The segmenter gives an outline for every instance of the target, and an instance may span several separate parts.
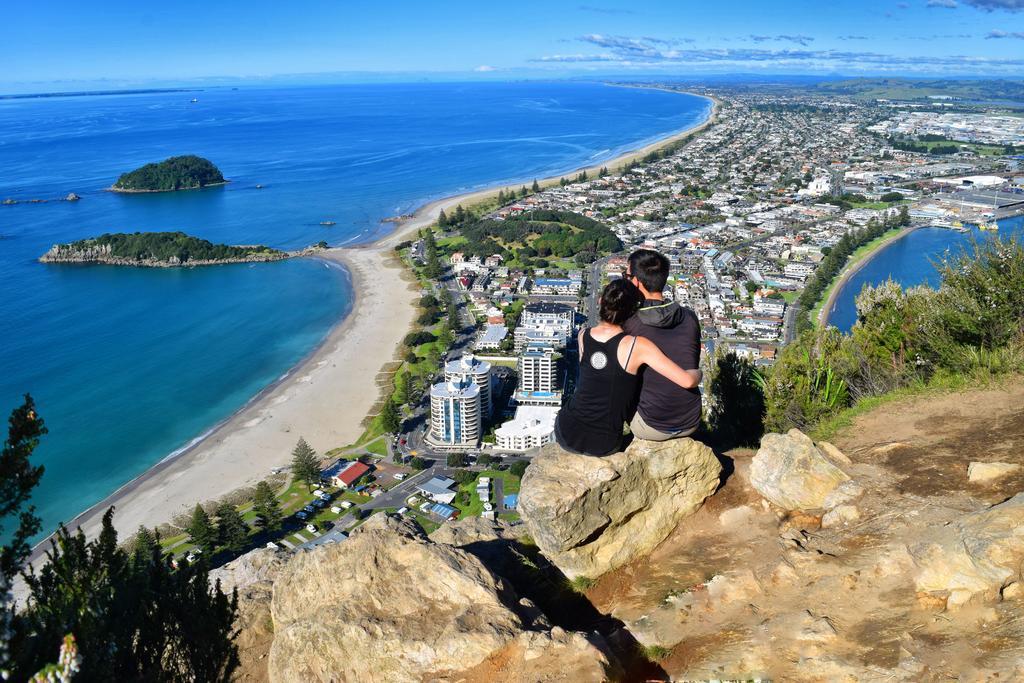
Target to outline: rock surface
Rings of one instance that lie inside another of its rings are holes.
[[[713,452],[702,443],[689,439],[679,439],[661,443],[635,440],[624,452],[602,458],[571,454],[552,443],[535,457],[523,477],[519,501],[519,512],[528,531],[542,552],[569,578],[581,576],[596,577],[648,553],[668,536],[683,518],[693,513],[718,487],[721,465]]]
[[[919,570],[914,580],[918,591],[948,595],[946,608],[956,608],[973,602],[998,600],[1003,588],[1021,580],[1021,569],[1024,562],[1024,493],[1020,493],[1009,500],[985,510],[966,515],[938,530],[931,536],[910,549]]]
[[[772,503],[785,510],[824,508],[825,500],[841,483],[851,478],[844,472],[817,447],[810,438],[798,430],[792,429],[786,434],[768,433],[762,439],[761,446],[751,463],[750,472],[750,482],[759,493]]]
[[[294,555],[275,577],[270,608],[274,630],[268,669],[271,681],[348,681],[477,680],[458,673],[482,666],[490,672],[488,680],[521,680],[500,672],[501,653],[511,653],[535,669],[535,680],[606,680],[608,660],[600,648],[582,635],[550,628],[534,606],[521,602],[506,582],[485,567],[475,556],[454,546],[431,541],[413,522],[379,513],[353,532],[348,540]],[[467,530],[463,537],[481,535]]]
[[[968,478],[970,482],[985,482],[1005,477],[1018,471],[1022,468],[1019,464],[995,462],[990,463],[980,462],[971,462],[968,467]]]

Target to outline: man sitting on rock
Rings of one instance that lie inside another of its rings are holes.
[[[669,273],[669,260],[662,254],[649,249],[640,249],[629,255],[627,272],[623,276],[640,289],[644,299],[641,309],[622,326],[627,333],[649,339],[672,361],[683,368],[700,368],[701,337],[699,320],[693,311],[674,302],[665,302],[663,293]],[[700,423],[702,402],[699,387],[683,388],[649,367],[644,367],[642,373],[638,409],[630,425],[633,435],[637,438],[655,441],[662,441],[689,436],[695,432]]]

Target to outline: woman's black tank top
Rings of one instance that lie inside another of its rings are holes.
[[[598,456],[608,455],[621,450],[624,424],[632,419],[637,404],[639,377],[624,370],[618,362],[618,347],[625,333],[620,333],[604,342],[594,339],[589,328],[584,333],[576,391],[556,417],[555,438],[563,448],[579,453]]]

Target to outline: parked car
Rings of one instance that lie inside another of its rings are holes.
[[[335,505],[330,508],[331,513],[338,514],[342,513],[342,509],[339,505]]]
[[[199,556],[203,551],[199,548],[195,548],[186,555],[186,561],[191,564],[198,560]]]
[[[301,520],[306,520],[309,515],[305,510],[301,510],[296,513],[296,517]]]
[[[325,501],[321,499],[317,499],[311,503],[313,507],[317,509],[321,509],[326,505]]]
[[[311,533],[315,533],[318,531],[317,527],[314,523],[310,523],[305,526],[305,529]]]
[[[318,492],[320,493],[313,494],[322,501],[328,501],[331,497],[329,493],[322,491]]]
[[[310,514],[314,513],[317,509],[311,504],[307,504],[309,505],[304,506],[303,510]]]
[[[397,514],[402,515],[406,514],[409,510],[407,507],[402,507],[397,510]]]
[[[400,481],[404,480],[407,476],[407,474],[405,473],[394,473],[393,478]]]
[[[342,501],[341,503],[341,507],[345,509],[350,509],[353,505],[354,504],[350,501]]]
[[[267,548],[271,550],[278,550],[279,546],[275,543],[271,541],[272,542],[267,542],[266,547]]]
[[[313,490],[312,494],[314,497],[318,497],[319,498],[323,492],[320,488]]]

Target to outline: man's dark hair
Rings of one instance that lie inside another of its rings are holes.
[[[640,249],[633,252],[628,258],[630,275],[638,280],[648,292],[659,293],[663,291],[669,274],[670,266],[668,258],[659,252],[648,249]]]
[[[612,324],[621,325],[635,313],[642,303],[642,296],[639,290],[630,282],[624,279],[618,279],[610,282],[602,292],[599,307],[599,315],[601,320]]]

